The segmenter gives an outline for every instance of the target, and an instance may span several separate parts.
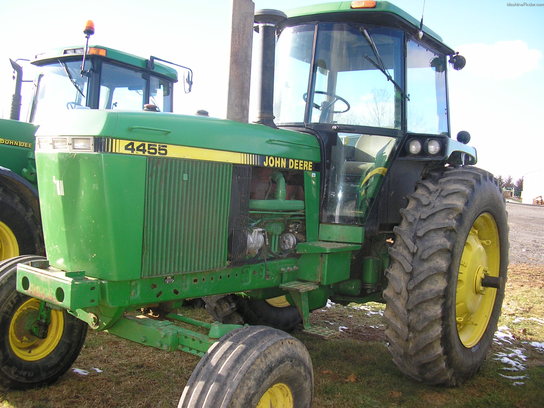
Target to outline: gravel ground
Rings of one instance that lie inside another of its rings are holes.
[[[509,236],[510,240],[510,250],[509,254],[510,264],[521,264],[544,265],[544,207],[535,206],[512,203],[507,203],[508,219],[510,230]]]

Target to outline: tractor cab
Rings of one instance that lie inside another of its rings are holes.
[[[442,43],[440,37],[400,9],[387,2],[359,2],[355,1],[314,6],[292,11],[277,27],[279,34],[276,49],[274,104],[275,125],[284,128],[293,128],[316,134],[323,146],[324,183],[321,222],[329,223],[364,225],[370,213],[371,204],[393,163],[398,161],[399,170],[403,160],[425,162],[430,160],[447,161],[451,145],[475,155],[475,151],[450,139],[446,77],[447,62],[460,58],[453,50]],[[406,184],[412,189],[421,172],[402,172],[415,178]],[[389,212],[398,217],[398,208]]]
[[[176,69],[154,62],[157,58],[146,59],[113,49],[101,46],[90,46],[84,60],[84,48],[65,48],[46,55],[41,55],[32,64],[39,67],[39,73],[35,83],[36,87],[29,118],[32,123],[41,123],[45,118],[73,109],[141,110],[147,105],[148,109],[172,113],[173,103],[173,88],[178,79],[178,73]],[[183,66],[187,73],[186,82],[190,87],[192,72]]]

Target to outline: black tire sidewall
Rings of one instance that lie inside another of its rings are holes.
[[[485,180],[480,184],[476,184],[476,188],[472,191],[467,200],[465,210],[460,217],[457,235],[452,253],[452,261],[450,266],[445,305],[444,311],[445,315],[445,327],[443,340],[450,365],[455,371],[460,379],[472,376],[480,367],[491,345],[501,311],[501,307],[504,296],[504,290],[508,261],[508,228],[503,198],[495,184],[489,180]],[[499,275],[502,279],[502,284],[497,293],[488,325],[480,341],[474,346],[470,348],[464,346],[458,336],[456,318],[456,291],[461,258],[468,235],[474,222],[483,213],[491,213],[497,225],[500,242],[500,268]]]
[[[272,306],[264,300],[251,299],[245,298],[238,298],[237,301],[238,310],[245,322],[254,325],[263,325],[268,326],[288,332],[293,331],[302,320],[297,308],[293,306],[279,307]]]
[[[313,395],[313,370],[311,360],[307,350],[301,342],[284,332],[265,326],[249,326],[233,330],[221,338],[218,343],[214,344],[198,364],[191,376],[180,400],[178,407],[203,408],[236,407],[255,407],[265,392],[280,382],[290,388],[295,408],[310,408]]]
[[[311,396],[311,391],[307,389],[309,383],[311,383],[311,376],[306,367],[294,352],[273,360],[265,359],[259,364],[252,367],[248,372],[248,377],[253,377],[253,381],[249,383],[241,383],[238,388],[236,394],[242,397],[240,401],[240,406],[247,407],[256,407],[263,394],[275,384],[282,383],[286,385],[290,388],[295,403],[295,407],[307,407],[311,402],[308,396]],[[258,384],[257,388],[253,387],[252,384]]]
[[[41,235],[41,229],[39,221],[32,213],[27,213],[22,202],[16,198],[14,194],[4,189],[0,189],[2,196],[0,200],[0,221],[7,225],[16,237],[19,248],[19,254],[42,254],[44,253]]]

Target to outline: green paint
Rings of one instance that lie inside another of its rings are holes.
[[[106,54],[104,59],[114,61],[123,64],[129,65],[135,68],[143,69],[147,69],[147,58],[144,58],[115,49],[98,45],[90,45],[89,48],[104,50]],[[40,66],[57,60],[70,59],[74,59],[74,57],[81,59],[83,54],[83,47],[79,46],[67,47],[56,49],[46,53],[40,54],[38,58],[31,63],[38,66]],[[155,63],[152,71],[157,74],[167,77],[175,82],[177,81],[178,77],[177,70],[160,63]],[[67,53],[67,50],[71,50],[71,53]]]
[[[232,165],[225,163],[219,163],[190,160],[148,158],[144,223],[143,228],[144,233],[143,242],[142,277],[163,276],[184,272],[201,271],[225,267],[227,263],[228,213],[230,205],[230,186],[232,175]]]
[[[351,1],[344,1],[342,2],[335,2],[320,4],[298,8],[286,12],[288,18],[299,18],[304,17],[308,18],[314,16],[323,20],[323,15],[334,15],[340,13],[347,14],[344,16],[334,16],[335,19],[349,19],[358,18],[357,15],[372,20],[377,13],[389,15],[393,19],[401,20],[406,24],[410,26],[415,30],[419,30],[420,21],[393,4],[387,1],[377,1],[375,8],[351,9]],[[442,38],[436,33],[423,24],[422,30],[425,34],[433,38],[438,42],[442,42]]]
[[[9,169],[15,173],[26,178],[26,179],[35,184],[35,178],[33,154],[34,142],[34,134],[37,128],[36,126],[28,123],[17,121],[4,119],[0,119],[0,165],[5,168]]]
[[[152,319],[144,316],[125,316],[107,330],[108,332],[129,340],[145,345],[169,351],[181,350],[201,357],[215,341],[228,332],[240,327],[239,325],[224,325],[217,323],[210,325],[210,329],[207,335],[179,326],[169,321]]]
[[[304,210],[304,201],[300,200],[283,200],[274,199],[270,200],[249,200],[249,207],[251,210],[270,211],[293,211]]]
[[[145,185],[146,175],[146,158],[115,155],[78,154],[59,153],[51,154],[36,152],[41,203],[42,220],[47,253],[51,265],[65,271],[85,271],[86,276],[111,280],[124,280],[140,278],[141,273]]]
[[[18,276],[16,285],[16,289],[31,296],[44,300],[51,304],[68,309],[76,309],[97,306],[100,301],[100,282],[85,277],[83,272],[76,272],[48,271],[44,269],[23,264],[18,264]]]
[[[381,259],[377,258],[368,257],[363,259],[362,272],[362,280],[364,284],[373,285],[377,284],[381,271],[382,273],[380,260]]]
[[[323,241],[345,242],[348,243],[363,243],[364,237],[364,228],[360,226],[350,225],[328,224],[320,224],[319,229],[319,239]]]

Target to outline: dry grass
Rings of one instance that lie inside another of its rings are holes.
[[[506,341],[498,341],[479,374],[460,388],[432,387],[417,383],[403,376],[393,365],[383,342],[383,325],[380,314],[384,306],[375,304],[361,308],[335,306],[314,312],[312,318],[315,324],[342,331],[337,338],[324,340],[299,332],[294,334],[308,346],[314,365],[316,392],[314,402],[315,408],[336,407],[348,408],[365,407],[466,407],[531,408],[541,407],[544,399],[544,353],[532,346],[529,342],[544,342],[544,267],[518,265],[511,268],[501,325]],[[54,385],[41,389],[22,392],[0,390],[0,407],[6,408],[175,407],[185,384],[198,360],[196,357],[182,353],[170,353],[131,343],[104,333],[90,333],[83,350],[73,367],[88,371],[89,375],[79,375],[71,370]],[[510,354],[513,350],[518,350],[528,359],[522,363],[527,367],[521,372],[512,373],[505,369],[509,366],[497,359],[500,353]],[[513,385],[516,381],[504,376],[524,375],[523,385]],[[202,318],[202,311],[196,311],[197,315]]]

